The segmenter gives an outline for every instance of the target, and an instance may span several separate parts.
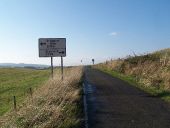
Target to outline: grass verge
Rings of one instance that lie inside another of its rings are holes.
[[[9,127],[16,128],[50,128],[80,128],[82,125],[83,121],[82,92],[82,76],[83,72],[82,67],[75,67],[73,68],[68,68],[64,70],[64,79],[65,80],[61,81],[61,75],[58,73],[55,74],[53,79],[49,79],[44,85],[40,87],[34,92],[33,97],[31,100],[29,98],[25,100],[22,105],[19,106],[16,112],[12,111],[6,114],[1,118],[0,119],[0,126],[5,128]]]
[[[116,77],[129,83],[129,84],[134,86],[148,93],[152,96],[154,97],[158,97],[166,101],[170,102],[170,92],[166,90],[162,89],[158,89],[155,87],[149,86],[145,86],[145,85],[140,83],[136,81],[135,77],[127,75],[125,75],[121,73],[115,71],[111,71],[111,70],[105,68],[101,68],[97,67],[96,69],[97,69],[101,71],[111,75],[111,76]]]
[[[49,75],[50,71],[48,70],[36,70],[21,68],[0,68],[0,116],[1,116],[13,107],[13,96],[16,96],[17,100],[17,104],[22,102],[23,101],[25,97],[27,97],[29,92],[29,88],[31,88],[33,89],[39,86],[49,78]]]

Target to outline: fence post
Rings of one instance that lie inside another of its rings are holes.
[[[16,96],[13,96],[14,104],[14,109],[16,112]]]
[[[33,88],[29,88],[30,94],[32,99],[32,93],[33,95],[32,89]]]

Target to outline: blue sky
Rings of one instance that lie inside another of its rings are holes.
[[[0,3],[0,63],[6,62],[23,63],[29,63],[50,64],[50,58],[38,58],[38,38],[53,37],[65,37],[67,40],[67,56],[64,60],[65,65],[73,65],[80,64],[80,60],[82,59],[84,64],[90,64],[93,57],[97,62],[101,62],[111,58],[124,57],[135,52],[136,54],[140,54],[157,50],[169,47],[170,41],[170,0],[1,0]],[[60,62],[60,58],[55,58],[54,62],[57,66]]]

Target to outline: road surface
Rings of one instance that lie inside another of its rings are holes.
[[[87,105],[88,124],[89,128],[170,128],[170,104],[166,103],[160,99],[155,97],[152,97],[148,94],[140,90],[117,78],[115,78],[107,74],[97,70],[91,68],[85,67],[85,85]]]

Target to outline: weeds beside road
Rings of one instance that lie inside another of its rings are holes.
[[[73,68],[69,68],[65,69],[64,76],[64,81],[61,81],[61,77],[58,73],[54,75],[54,79],[51,79],[48,81],[41,87],[35,91],[33,95],[33,99],[31,101],[29,98],[21,105],[20,106],[16,112],[12,112],[14,111],[8,113],[0,119],[1,122],[3,127],[11,127],[16,128],[21,127],[27,128],[32,127],[47,128],[45,127],[56,128],[77,128],[81,126],[82,124],[82,111],[83,113],[82,106],[82,82],[82,67],[75,67]]]
[[[132,85],[134,85],[156,97],[159,97],[167,101],[170,101],[170,53],[170,49],[166,49],[164,50],[159,51],[152,53],[143,55],[139,55],[129,56],[126,58],[108,61],[105,62],[107,63],[102,63],[95,66],[95,68],[97,68],[114,76],[124,80],[128,82]]]

